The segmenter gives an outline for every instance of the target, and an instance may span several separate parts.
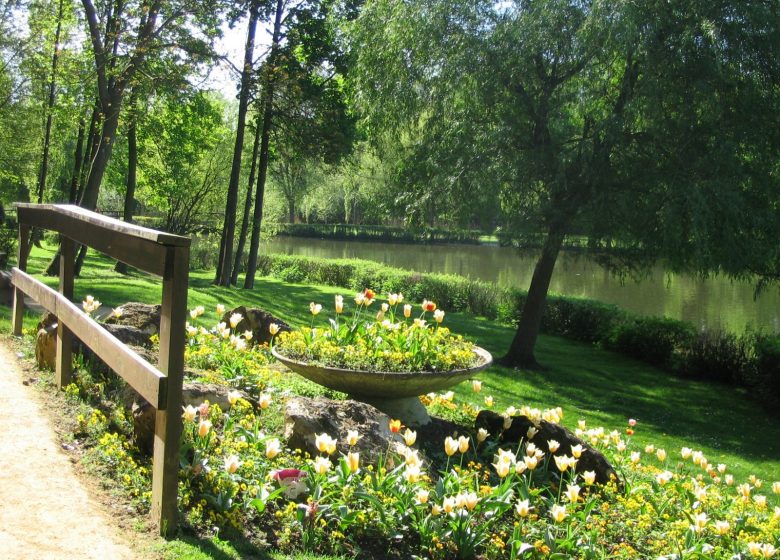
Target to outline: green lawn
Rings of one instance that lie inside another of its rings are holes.
[[[495,366],[482,373],[483,389],[479,396],[473,393],[468,382],[454,388],[458,397],[481,406],[483,396],[494,395],[497,410],[525,404],[542,408],[561,406],[566,414],[564,424],[573,427],[578,419],[585,419],[590,426],[602,425],[608,429],[624,430],[628,418],[638,419],[635,440],[642,445],[651,442],[673,454],[684,446],[701,449],[712,463],[725,463],[739,481],[752,473],[768,481],[780,479],[780,424],[746,396],[745,391],[726,386],[679,379],[645,364],[577,342],[555,337],[540,336],[537,357],[548,368],[543,371],[518,371]],[[253,291],[211,286],[212,272],[193,272],[190,279],[189,306],[201,305],[213,310],[216,304],[256,306],[271,311],[292,324],[310,321],[308,302],[316,301],[331,309],[334,294],[347,292],[339,288],[285,283],[271,278],[259,278]],[[90,294],[113,307],[128,301],[159,302],[160,280],[139,274],[123,277],[115,274],[109,261],[90,253],[82,278],[76,281],[76,298]],[[510,327],[460,313],[447,313],[446,324],[499,356],[507,347],[514,333]],[[51,252],[36,249],[31,257],[30,269],[33,273],[42,270]],[[9,309],[0,307],[1,328],[8,330]],[[56,285],[56,278],[44,279],[51,285]],[[26,324],[33,325],[36,320],[31,316]]]

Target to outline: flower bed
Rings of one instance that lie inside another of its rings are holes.
[[[498,444],[500,433],[475,432],[469,423],[440,441],[426,441],[394,422],[389,428],[397,434],[398,446],[387,450],[376,464],[367,464],[353,447],[361,433],[318,434],[318,454],[312,457],[284,448],[279,420],[285,398],[302,387],[272,368],[266,347],[248,347],[247,337],[222,324],[210,329],[193,324],[189,327],[188,365],[212,368],[203,375],[241,389],[230,394],[228,410],[211,405],[184,408],[180,482],[180,505],[191,529],[208,533],[216,529],[225,537],[238,533],[259,544],[290,552],[302,550],[369,558],[691,558],[738,559],[774,557],[780,544],[780,481],[736,480],[728,465],[713,464],[695,449],[668,450],[634,444],[634,436],[643,426],[631,420],[628,426],[592,427],[579,420],[573,427],[577,435],[604,453],[616,468],[621,480],[597,486],[593,472],[577,471],[577,448],[568,457],[547,441],[548,454],[526,441],[508,449]],[[81,415],[79,435],[92,445],[94,458],[141,507],[148,507],[148,463],[133,448],[128,424],[118,408],[110,416],[98,409],[107,394],[104,382],[79,369],[75,384],[67,389],[68,398],[87,397],[93,404]],[[422,401],[433,411],[472,421],[477,410],[448,393],[427,395]],[[563,422],[563,410],[509,407],[504,416],[523,415],[535,421]],[[193,323],[201,321],[201,311],[194,310]],[[474,382],[473,391],[482,392],[482,384]],[[486,407],[492,406],[493,397],[485,396]]]

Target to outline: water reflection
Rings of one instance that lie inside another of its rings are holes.
[[[584,255],[566,253],[559,258],[551,285],[551,291],[562,294],[590,298],[615,304],[632,311],[648,315],[661,315],[688,321],[702,328],[722,328],[741,333],[748,327],[776,333],[780,333],[780,293],[774,288],[764,292],[756,301],[753,297],[753,284],[743,281],[733,281],[723,277],[704,279],[668,273],[658,266],[641,283],[628,280],[623,283]],[[318,257],[368,259],[416,271],[450,273],[497,283],[503,286],[517,286],[527,290],[535,262],[535,255],[508,248],[485,246],[443,245],[429,246],[280,237],[267,241],[264,251]]]

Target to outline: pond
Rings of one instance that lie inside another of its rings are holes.
[[[589,298],[614,304],[639,314],[665,316],[690,322],[701,328],[724,329],[741,334],[746,328],[760,329],[766,332],[780,333],[780,291],[776,288],[767,289],[755,300],[752,282],[734,281],[722,276],[703,279],[687,275],[668,273],[660,266],[656,266],[647,278],[639,282],[628,280],[624,282],[607,272],[588,257],[575,253],[563,253],[558,261],[551,285],[551,291],[560,294]],[[423,272],[449,273],[496,283],[501,286],[513,286],[528,289],[536,257],[533,252],[522,253],[512,248],[491,246],[451,245],[415,245],[284,237],[270,239],[261,250],[279,253],[328,258],[357,258],[377,261],[392,266]]]

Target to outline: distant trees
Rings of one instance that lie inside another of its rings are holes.
[[[778,220],[772,217],[780,201],[776,163],[780,154],[780,137],[773,116],[778,105],[778,13],[773,3],[685,0],[634,3],[561,0],[496,2],[377,0],[368,4],[352,29],[355,97],[373,134],[384,130],[409,139],[403,190],[419,201],[408,210],[420,214],[446,198],[469,206],[484,198],[500,200],[503,225],[519,237],[540,238],[542,246],[516,335],[503,361],[514,366],[537,365],[533,352],[551,276],[564,238],[572,233],[588,236],[590,246],[618,269],[629,270],[662,258],[674,268],[742,275],[778,263]]]

